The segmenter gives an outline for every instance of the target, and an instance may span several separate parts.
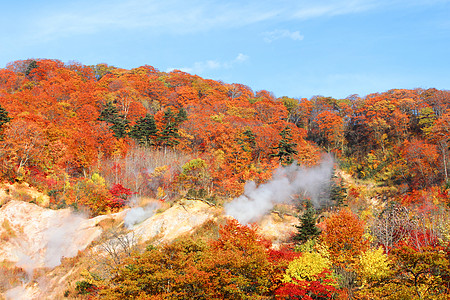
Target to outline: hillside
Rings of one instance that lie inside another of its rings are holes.
[[[8,295],[28,293],[28,298],[89,298],[222,299],[258,299],[300,297],[319,299],[445,299],[450,293],[450,200],[448,172],[450,129],[450,91],[435,89],[396,89],[364,96],[353,95],[343,99],[320,96],[305,98],[276,97],[268,91],[253,91],[245,85],[211,80],[179,71],[162,72],[148,65],[128,70],[102,64],[91,66],[46,59],[14,61],[0,71],[0,205],[2,275],[1,291]]]
[[[96,266],[92,264],[94,258],[97,263],[104,256],[108,257],[108,251],[114,247],[121,248],[114,243],[118,237],[125,238],[131,248],[151,242],[155,246],[173,241],[181,236],[192,232],[206,223],[226,218],[221,209],[209,205],[202,201],[185,199],[164,210],[157,203],[149,203],[142,207],[129,208],[115,214],[98,216],[90,219],[69,209],[52,210],[43,208],[35,204],[14,200],[10,200],[0,208],[1,237],[0,252],[3,262],[1,292],[9,299],[56,299],[63,298],[63,293],[71,287],[66,283],[84,279],[79,275],[86,269],[95,270]],[[281,242],[286,242],[293,232],[293,224],[299,223],[296,219],[288,216],[268,215],[261,220],[260,233],[273,239],[277,238]],[[138,213],[146,209],[150,212],[145,215]],[[36,193],[31,190],[22,189],[28,193]],[[18,284],[20,279],[23,284]]]

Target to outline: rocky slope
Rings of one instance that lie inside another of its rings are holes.
[[[129,233],[138,243],[149,242],[156,244],[169,242],[181,235],[189,232],[208,221],[223,217],[223,210],[201,201],[184,199],[164,210],[158,209],[158,205],[151,203],[145,207],[139,207],[128,209],[116,214],[101,216],[89,219],[68,209],[54,210],[43,208],[35,204],[14,200],[9,201],[0,208],[0,259],[3,265],[3,269],[14,268],[21,271],[17,274],[21,280],[9,280],[0,287],[0,291],[5,299],[57,299],[62,298],[68,282],[75,280],[83,268],[79,265],[79,261],[89,262],[89,258],[81,258],[87,255],[99,256],[105,250],[101,243],[105,238],[108,224],[112,224],[116,227],[128,227]],[[265,217],[259,222],[259,229],[261,233],[274,241],[275,246],[287,239],[293,231],[293,224],[298,220],[293,217],[273,214]]]

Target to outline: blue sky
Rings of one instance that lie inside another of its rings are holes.
[[[276,97],[286,96],[298,98],[320,95],[341,98],[354,94],[362,96],[395,88],[427,88],[450,89],[450,0],[351,0],[345,1],[323,0],[308,1],[304,0],[253,1],[179,0],[155,1],[151,0],[41,1],[2,1],[0,12],[0,67],[5,67],[8,62],[31,58],[45,58],[58,59],[64,62],[76,61],[86,65],[102,63],[128,69],[144,65],[151,65],[162,71],[178,69],[203,77],[230,83],[243,83],[255,91],[263,89],[273,92]]]

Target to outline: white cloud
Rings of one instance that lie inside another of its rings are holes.
[[[59,9],[50,8],[30,22],[30,28],[37,40],[50,39],[78,34],[90,34],[108,30],[126,29],[131,30],[146,30],[150,33],[157,34],[179,34],[203,31],[219,28],[234,28],[272,19],[279,13],[279,9],[272,7],[265,7],[255,2],[246,4],[238,3],[224,3],[217,1],[196,0],[192,1],[168,0],[164,1],[142,0],[130,0],[126,1],[101,1],[87,4],[83,2],[77,6],[68,4]]]
[[[339,15],[358,12],[367,10],[377,5],[374,0],[363,0],[341,1],[333,0],[303,1],[285,0],[281,5],[275,2],[250,0],[245,2],[231,1],[226,2],[201,0],[186,1],[174,0],[159,1],[153,0],[132,0],[120,1],[116,0],[91,2],[88,4],[86,0],[73,4],[61,5],[56,8],[49,6],[45,7],[34,19],[29,19],[30,29],[37,40],[50,39],[78,34],[91,34],[111,30],[123,29],[130,30],[145,30],[149,33],[156,34],[181,34],[212,30],[220,28],[235,28],[266,21],[297,19],[307,19],[330,15]]]
[[[383,9],[384,10],[388,10],[397,8],[406,9],[410,7],[425,6],[432,6],[437,4],[450,2],[450,0],[411,0],[407,1],[403,0],[350,0],[346,1],[338,0],[328,0],[306,1],[300,1],[294,2],[288,1],[290,5],[288,7],[285,11],[287,18],[292,19],[304,20],[323,17],[330,17],[343,15],[356,14],[370,11]]]
[[[237,57],[236,57],[234,61],[237,62],[244,62],[248,60],[249,58],[249,56],[245,55],[246,54],[239,53]]]
[[[249,59],[249,56],[245,55],[246,54],[239,53],[233,60],[222,62],[215,60],[211,60],[196,62],[190,67],[168,68],[166,71],[167,73],[176,69],[187,73],[200,75],[206,72],[214,70],[225,69],[232,69],[235,65],[243,63]]]
[[[305,5],[301,4],[294,10],[291,16],[294,19],[299,19],[303,20],[321,17],[342,15],[358,13],[370,10],[383,5],[382,2],[384,1],[363,0],[341,1],[335,1],[322,1],[316,2],[312,5]]]
[[[35,15],[28,18],[26,23],[28,27],[22,35],[16,35],[16,39],[22,39],[26,41],[39,42],[77,35],[95,34],[109,32],[114,33],[119,30],[140,30],[146,34],[158,35],[171,34],[175,35],[222,29],[238,28],[257,23],[275,21],[303,20],[315,18],[359,13],[375,9],[397,5],[409,6],[423,4],[425,0],[412,0],[406,4],[404,0],[350,0],[346,1],[338,0],[319,0],[315,1],[297,0],[285,0],[280,2],[253,0],[242,1],[194,0],[189,1],[173,0],[158,1],[154,0],[99,0],[94,2],[86,0],[81,0],[74,2],[67,2],[57,5],[43,3]],[[434,3],[445,2],[450,0],[426,0]],[[299,40],[302,36],[298,33],[290,38]]]
[[[269,43],[279,39],[283,39],[286,38],[291,39],[295,41],[298,41],[303,40],[304,36],[299,33],[301,32],[297,31],[292,32],[288,30],[275,30],[273,31],[263,33],[264,37],[264,41],[269,42]]]

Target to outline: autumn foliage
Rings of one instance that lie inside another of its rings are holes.
[[[122,265],[118,267],[116,274],[109,280],[99,293],[101,299],[116,299],[122,297],[129,297],[143,299],[166,299],[170,298],[181,299],[262,299],[272,293],[273,288],[277,283],[277,278],[269,258],[269,243],[256,234],[255,229],[240,224],[234,220],[230,220],[225,225],[220,227],[218,240],[193,239],[186,237],[172,243],[156,248],[152,247],[142,253],[134,255]]]
[[[198,184],[207,184],[207,194],[230,195],[240,194],[247,180],[263,181],[268,178],[278,163],[284,161],[284,156],[277,156],[275,148],[281,143],[283,130],[289,128],[292,141],[289,159],[312,163],[318,159],[316,147],[305,140],[307,134],[300,128],[289,125],[287,118],[288,113],[284,104],[265,91],[254,93],[250,88],[236,84],[226,84],[175,71],[169,73],[161,72],[147,65],[128,71],[105,65],[85,66],[76,63],[65,64],[57,60],[38,59],[12,62],[0,72],[0,97],[2,138],[3,142],[0,151],[0,169],[2,178],[11,181],[35,182],[38,187],[54,195],[57,203],[79,203],[72,193],[66,193],[67,188],[73,189],[81,178],[88,178],[97,171],[105,180],[105,189],[109,190],[117,183],[141,195],[156,196],[157,187],[131,185],[143,179],[156,181],[150,175],[155,168],[170,167],[170,182],[164,182],[165,186],[174,186],[164,194],[186,193],[189,189],[199,190]],[[144,162],[155,151],[173,151],[185,156],[188,160],[197,159],[205,162],[202,178],[195,179],[179,168],[185,161],[159,162],[154,166],[128,171],[131,166],[127,162],[128,155],[140,147],[146,148]],[[45,176],[38,182],[29,171],[30,167],[36,169]],[[89,207],[93,211],[100,214],[105,208]],[[115,170],[105,168],[111,161],[115,162]],[[50,186],[45,182],[50,178],[56,182],[56,186]]]
[[[448,179],[447,112],[450,97],[447,91],[430,90],[393,90],[364,97],[353,96],[343,99],[316,96],[310,99],[275,98],[269,91],[253,92],[250,88],[239,84],[227,84],[176,71],[166,73],[149,66],[126,70],[106,65],[86,66],[76,63],[65,64],[57,60],[39,59],[12,62],[0,72],[0,94],[2,147],[0,151],[0,176],[11,181],[34,181],[42,189],[51,191],[46,179],[65,182],[82,177],[87,178],[97,171],[104,179],[108,190],[115,184],[120,184],[136,193],[154,196],[156,190],[142,187],[139,191],[129,183],[134,180],[125,174],[113,181],[110,172],[103,167],[111,161],[119,162],[118,167],[129,168],[122,160],[137,147],[144,147],[149,150],[175,151],[205,162],[204,178],[208,181],[207,193],[231,196],[240,194],[246,181],[264,182],[278,164],[288,164],[294,161],[308,165],[318,162],[319,146],[345,161],[352,173],[361,178],[374,178],[389,184],[405,181],[411,188],[425,189]],[[29,168],[37,168],[45,177],[40,183],[32,178]],[[149,171],[140,169],[132,172],[137,177],[148,177]],[[179,161],[170,178],[175,180],[181,171]],[[186,183],[171,186],[189,190],[192,186]],[[60,201],[74,202],[63,192]]]
[[[70,207],[93,215],[121,211],[135,195],[172,203],[183,197],[203,200],[216,206],[242,193],[247,181],[254,181],[256,185],[268,181],[277,167],[293,164],[312,166],[318,163],[324,152],[332,154],[341,173],[329,196],[337,204],[303,214],[303,230],[310,228],[288,246],[275,249],[252,228],[230,220],[219,228],[215,239],[186,238],[134,254],[98,286],[84,285],[79,288],[105,298],[173,299],[447,299],[450,292],[449,258],[450,220],[449,148],[450,144],[450,91],[434,89],[396,89],[364,96],[352,95],[343,99],[319,96],[309,99],[277,98],[267,90],[253,91],[249,86],[206,79],[180,71],[163,72],[147,65],[128,70],[102,64],[90,66],[47,59],[29,59],[10,63],[0,71],[0,177],[3,182],[27,183],[50,196],[50,208]]]

